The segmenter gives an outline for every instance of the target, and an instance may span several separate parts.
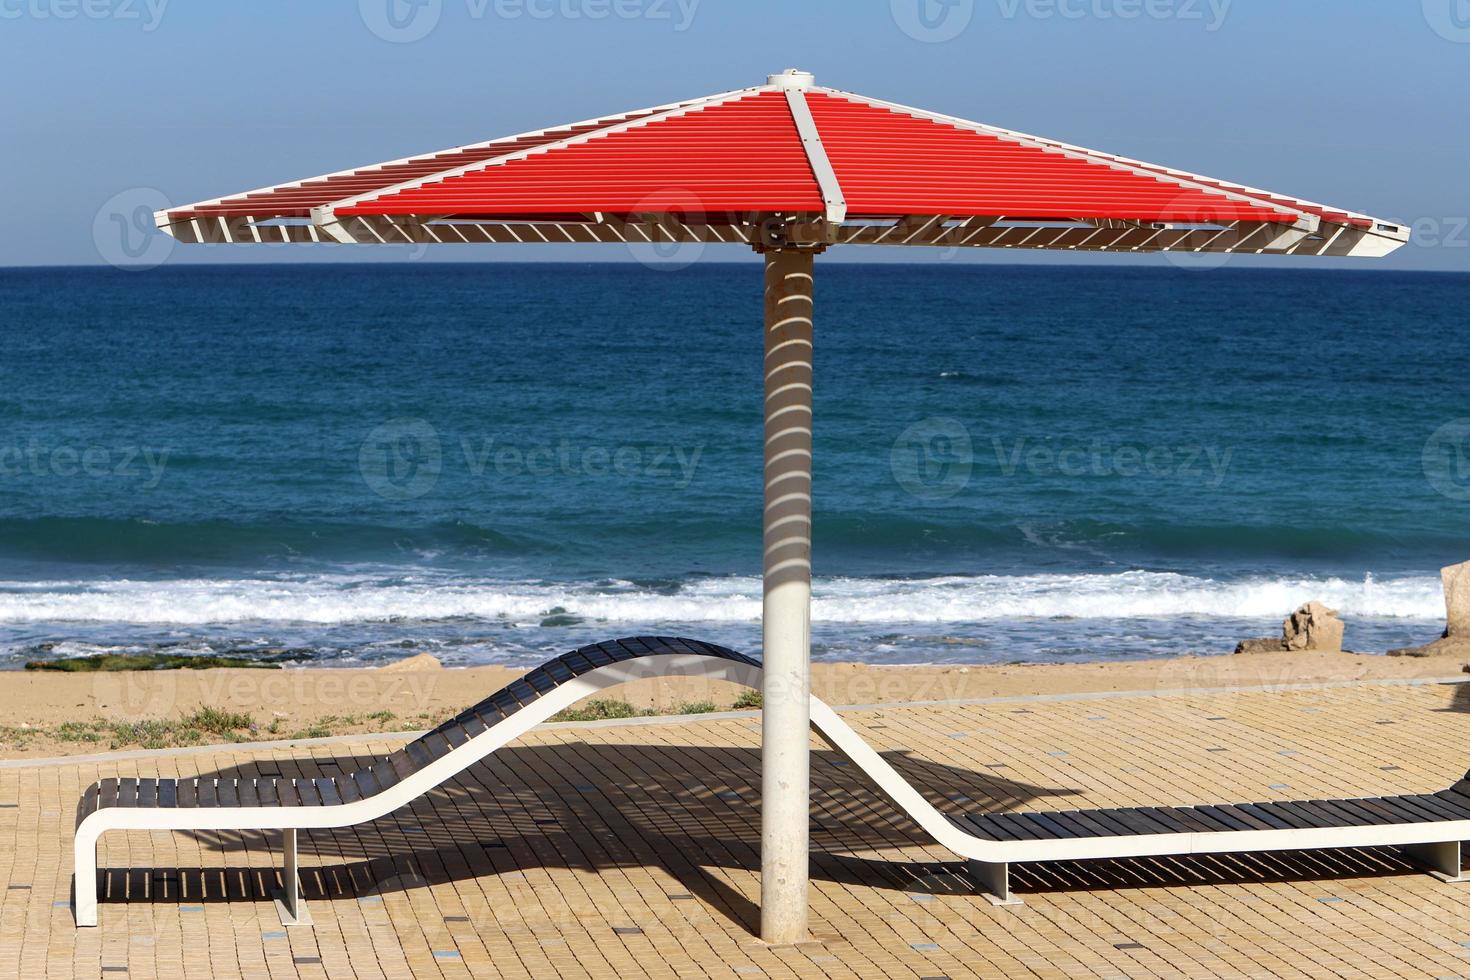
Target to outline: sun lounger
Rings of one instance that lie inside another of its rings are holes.
[[[104,779],[88,788],[79,803],[74,848],[76,925],[97,925],[97,842],[107,830],[282,830],[284,854],[280,913],[287,924],[308,921],[299,896],[296,837],[300,829],[341,827],[376,819],[412,801],[584,697],[629,680],[687,676],[760,687],[760,663],[733,650],[693,640],[641,636],[588,646],[554,659],[376,763],[350,773],[309,778]],[[966,859],[978,889],[997,904],[1013,904],[1008,871],[1011,863],[1133,856],[1399,845],[1446,880],[1460,881],[1460,839],[1470,838],[1470,780],[1462,780],[1441,793],[1374,798],[1180,807],[1148,807],[1026,813],[982,813],[954,816],[941,813],[828,706],[812,698],[812,729],[871,779],[879,789],[938,842]]]

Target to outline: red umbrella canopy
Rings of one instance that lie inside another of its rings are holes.
[[[1405,244],[1409,230],[1398,223],[1203,176],[816,85],[809,74],[791,69],[762,85],[326,175],[161,211],[158,226],[183,241],[372,243],[718,241],[764,245],[868,244],[1035,248],[1130,252],[1187,251],[1379,256]]]

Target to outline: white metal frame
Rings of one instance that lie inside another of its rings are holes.
[[[616,663],[581,674],[382,792],[351,803],[312,806],[147,808],[110,807],[93,811],[78,824],[74,841],[75,894],[73,907],[77,926],[98,925],[97,846],[101,834],[113,830],[284,830],[283,917],[288,923],[306,921],[298,890],[296,840],[299,829],[343,827],[379,818],[421,796],[580,699],[625,682],[661,677],[680,676],[731,682],[758,689],[762,686],[762,668],[718,657],[688,654],[659,654]],[[997,904],[1014,904],[1007,879],[1009,863],[1167,855],[1380,846],[1400,846],[1446,881],[1466,881],[1460,870],[1461,840],[1470,839],[1470,820],[1329,828],[1146,834],[1106,837],[998,842],[967,833],[938,810],[825,703],[814,697],[810,701],[810,728],[873,782],[881,792],[937,842],[967,860],[978,889]]]

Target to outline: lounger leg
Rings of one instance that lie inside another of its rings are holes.
[[[1450,841],[1408,845],[1403,846],[1403,851],[1413,860],[1423,865],[1433,875],[1443,881],[1453,883],[1470,881],[1462,870],[1461,841]]]
[[[97,845],[98,835],[87,832],[79,828],[74,841],[74,857],[73,908],[76,927],[95,927],[98,923]]]
[[[982,895],[993,904],[998,906],[1019,905],[1024,903],[1011,893],[1009,885],[1009,863],[992,863],[969,859],[967,866],[969,876]]]
[[[282,924],[287,926],[300,925],[310,925],[312,921],[309,912],[300,898],[300,890],[298,864],[298,831],[294,828],[283,829],[283,857],[282,890],[275,895],[275,902]]]

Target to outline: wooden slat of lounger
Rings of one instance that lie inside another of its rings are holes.
[[[1190,833],[1205,832],[1216,832],[1229,829],[1216,820],[1208,818],[1205,814],[1200,813],[1196,807],[1164,807],[1159,809],[1173,819],[1178,821]]]
[[[1064,811],[1068,820],[1088,830],[1090,836],[1103,837],[1118,836],[1122,831],[1113,823],[1099,820],[1091,810],[1073,810],[1071,811]]]
[[[1470,819],[1470,799],[1451,790],[1447,790],[1433,794],[1437,797],[1455,807],[1466,815],[1461,819]]]
[[[1421,795],[1417,794],[1395,797],[1391,798],[1401,804],[1427,814],[1433,819],[1446,821],[1460,819],[1460,815],[1456,809],[1430,795]]]
[[[1319,825],[1308,820],[1294,809],[1286,807],[1281,801],[1270,801],[1252,804],[1256,811],[1267,813],[1283,823],[1288,829],[1302,829]]]
[[[1390,797],[1383,798],[1366,798],[1358,801],[1359,805],[1384,814],[1391,823],[1408,823],[1427,822],[1430,818],[1419,810],[1405,807],[1397,802],[1396,798]]]
[[[463,729],[469,738],[473,738],[477,737],[488,729],[483,720],[477,714],[467,714],[460,718],[458,722],[459,726]]]
[[[1078,833],[1065,823],[1055,818],[1053,814],[1045,812],[1027,812],[1020,815],[1034,825],[1037,825],[1046,832],[1048,836],[1057,839],[1064,839],[1078,837]]]
[[[436,760],[448,754],[453,747],[444,735],[438,732],[429,732],[418,741],[421,746],[432,760]]]
[[[558,686],[558,682],[550,672],[542,667],[525,674],[521,679],[540,695],[543,696]]]
[[[158,807],[157,784],[157,777],[145,777],[138,780],[138,790],[135,805],[139,807],[154,808]]]
[[[425,768],[433,762],[433,758],[430,754],[427,747],[424,743],[424,739],[419,739],[406,745],[403,750],[407,755],[414,770]]]
[[[1121,832],[1127,834],[1155,834],[1172,832],[1169,828],[1147,818],[1140,808],[1104,808],[1093,812],[1102,820],[1108,821],[1121,828]]]
[[[312,785],[320,796],[323,805],[337,805],[342,803],[342,798],[332,777],[319,777],[311,780]]]
[[[561,660],[576,677],[595,669],[592,663],[582,651],[576,651],[563,656]]]
[[[1309,801],[1272,801],[1268,806],[1275,807],[1277,812],[1300,828],[1330,828],[1338,825],[1338,821],[1319,809],[1315,804]]]
[[[992,819],[1010,829],[1014,829],[1017,834],[1017,839],[1046,840],[1054,839],[1053,835],[1042,826],[1028,818],[1030,814],[1019,812],[1009,812],[991,815]]]
[[[362,768],[352,774],[352,781],[356,786],[362,798],[370,797],[380,792],[381,788],[371,768]]]
[[[388,789],[400,781],[398,774],[386,760],[380,760],[371,766],[373,778],[380,791]]]
[[[539,697],[539,693],[523,679],[517,679],[506,686],[504,690],[510,697],[514,698],[518,705],[522,707],[535,702]]]
[[[121,807],[133,807],[137,805],[138,780],[134,778],[124,778],[119,781],[117,805]]]
[[[1236,811],[1228,805],[1202,805],[1196,808],[1200,813],[1217,821],[1232,831],[1243,831],[1265,829],[1270,829],[1264,822],[1250,818]]]
[[[313,780],[306,778],[294,779],[291,791],[296,797],[302,806],[317,806],[322,804],[321,796],[316,788]]]
[[[416,770],[409,753],[403,748],[390,754],[385,761],[400,781],[412,775]]]
[[[576,674],[562,658],[548,663],[542,669],[554,684],[563,684],[575,678]]]
[[[452,748],[456,748],[468,742],[471,736],[458,724],[447,724],[438,728],[437,733],[445,739]]]
[[[1231,804],[1232,808],[1241,812],[1267,825],[1272,829],[1293,829],[1292,824],[1276,814],[1267,812],[1261,809],[1258,804],[1250,804]]]
[[[200,777],[198,784],[197,805],[201,807],[212,807],[218,805],[217,781],[213,778]]]
[[[256,781],[257,804],[264,807],[273,807],[280,806],[279,794],[277,788],[277,779],[273,777],[260,777]]]
[[[585,658],[595,669],[609,665],[614,662],[614,656],[599,645],[592,645],[578,649],[578,654]]]
[[[1099,836],[1099,832],[1095,829],[1095,825],[1088,824],[1077,818],[1075,811],[1048,811],[1046,816],[1060,825],[1074,837],[1084,838]]]
[[[248,807],[259,806],[260,802],[254,778],[241,778],[237,783],[238,805]]]
[[[1337,811],[1345,814],[1354,821],[1354,825],[1382,825],[1390,822],[1384,815],[1379,812],[1361,806],[1354,800],[1336,800],[1328,802],[1328,806]]]
[[[178,789],[178,806],[183,807],[194,807],[198,805],[198,781],[194,778],[190,778],[179,781]]]
[[[333,783],[343,803],[355,802],[363,797],[351,773],[345,773],[337,777],[333,777]]]
[[[239,804],[238,784],[235,778],[219,778],[217,785],[217,801],[219,806],[235,806]]]
[[[1173,808],[1161,807],[1138,808],[1140,814],[1165,828],[1165,832],[1174,833],[1191,833],[1198,829],[1198,825],[1192,824],[1185,818],[1180,816],[1173,812]]]
[[[971,815],[959,814],[952,817],[963,829],[985,839],[1005,841],[1017,839],[1016,834],[1012,831],[996,824],[988,814],[979,814]]]
[[[1207,808],[1219,811],[1222,816],[1238,820],[1248,825],[1249,829],[1263,830],[1278,829],[1277,825],[1264,819],[1260,815],[1251,813],[1238,804],[1223,804],[1221,805],[1213,805]]]

